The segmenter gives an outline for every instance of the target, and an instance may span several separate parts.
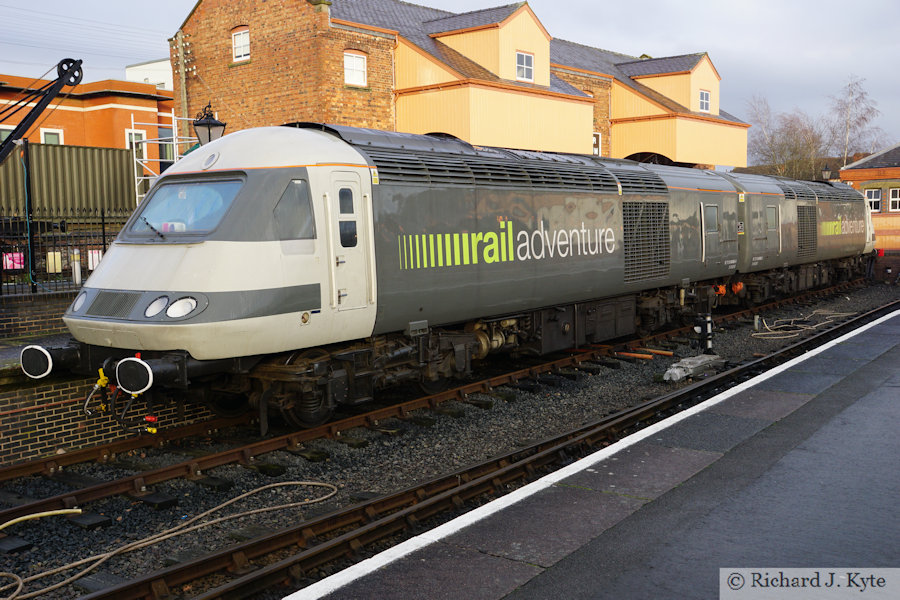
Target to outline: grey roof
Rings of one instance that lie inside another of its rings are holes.
[[[900,167],[900,143],[884,150],[866,157],[848,165],[840,170],[859,169],[890,168]]]
[[[473,11],[433,20],[423,24],[426,32],[430,34],[462,30],[501,23],[522,6],[526,2],[520,2],[510,5]]]
[[[551,91],[574,96],[587,97],[585,93],[551,73],[550,87],[501,79],[483,67],[428,34],[437,33],[502,22],[524,3],[518,3],[460,14],[422,6],[399,0],[332,0],[331,13],[334,18],[396,31],[404,38],[466,78],[507,84],[519,87]],[[705,113],[694,113],[682,105],[634,80],[619,67],[623,64],[647,63],[635,57],[553,38],[550,42],[550,63],[607,74],[670,111],[683,114],[691,114],[731,122],[742,122],[722,110],[718,116]],[[648,60],[659,65],[693,56],[695,66],[704,53]]]
[[[691,71],[707,53],[696,53],[670,57],[665,57],[653,59],[639,59],[634,61],[619,63],[618,66],[622,72],[630,77],[635,77],[668,73],[674,73]]]

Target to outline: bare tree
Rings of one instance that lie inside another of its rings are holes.
[[[748,105],[749,119],[753,126],[749,133],[748,148],[752,163],[767,166],[767,173],[799,179],[818,179],[823,163],[823,159],[830,142],[829,129],[821,120],[812,118],[803,111],[796,109],[792,112],[773,115],[766,99],[755,95]]]
[[[831,101],[831,120],[835,151],[843,157],[843,167],[848,163],[848,156],[859,151],[873,151],[880,143],[885,133],[879,128],[870,126],[880,113],[877,107],[877,102],[869,97],[868,93],[863,86],[864,79],[851,75],[838,95],[828,97]]]

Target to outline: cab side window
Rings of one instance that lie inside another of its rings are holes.
[[[346,248],[356,247],[357,243],[357,224],[355,216],[355,200],[353,195],[353,191],[349,188],[340,188],[339,193],[339,229],[341,245]]]
[[[314,239],[316,235],[315,223],[312,208],[309,186],[305,180],[298,179],[290,182],[283,193],[274,210],[275,227],[278,238],[282,240],[303,239]]]

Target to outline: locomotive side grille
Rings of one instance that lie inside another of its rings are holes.
[[[623,202],[624,241],[624,282],[634,282],[661,278],[668,275],[670,262],[669,210],[667,202]]]
[[[668,194],[668,187],[662,179],[654,172],[643,169],[626,169],[608,168],[609,172],[613,174],[621,184],[623,193],[656,194]]]
[[[779,181],[777,184],[784,194],[786,199],[790,199],[816,201],[816,193],[806,185],[796,182]]]
[[[127,318],[142,295],[140,292],[128,292],[100,291],[86,312],[87,315],[117,318]]]
[[[817,209],[815,206],[798,206],[798,258],[815,258],[817,249],[816,213]]]
[[[363,149],[377,167],[380,181],[384,183],[439,184],[494,187],[510,187],[552,189],[572,189],[597,192],[618,193],[617,179],[603,167],[569,162],[539,160],[524,156],[519,160],[508,160],[480,156],[406,152],[369,148]],[[623,192],[667,193],[667,188],[655,174],[647,172],[647,176],[659,180],[649,185],[643,183],[636,185],[630,181],[623,184]]]

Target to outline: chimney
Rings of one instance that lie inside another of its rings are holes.
[[[330,7],[332,4],[332,0],[306,0],[315,8],[316,12],[324,12],[330,19]]]

